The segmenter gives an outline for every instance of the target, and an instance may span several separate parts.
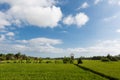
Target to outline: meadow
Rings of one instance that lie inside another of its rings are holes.
[[[21,63],[23,64],[19,63],[1,63],[0,66],[0,80],[107,80],[107,79],[95,74],[88,71],[82,69],[72,64],[57,64],[51,63],[47,64],[43,63],[27,63],[29,64]]]
[[[114,61],[116,62],[112,61],[108,62],[103,62],[99,60],[83,60],[83,64],[80,65],[87,68],[88,68],[97,72],[99,72],[105,75],[106,75],[116,78],[120,80],[120,61]]]

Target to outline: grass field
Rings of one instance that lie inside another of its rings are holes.
[[[118,78],[120,80],[120,61],[116,62],[104,62],[93,60],[84,60],[82,65],[81,63],[81,66],[83,66],[93,70],[104,74],[112,77]]]
[[[22,64],[18,63],[14,64],[10,63],[6,63],[4,64],[0,64],[0,80],[108,80],[102,77],[87,71],[83,70],[72,64],[32,64],[34,63],[26,64]]]

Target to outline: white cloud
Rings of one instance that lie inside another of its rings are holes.
[[[66,48],[66,49],[54,47],[57,46],[55,45],[62,44],[62,41],[58,39],[42,38],[36,38],[28,40],[5,40],[4,41],[5,37],[4,35],[1,35],[0,40],[3,40],[1,41],[0,42],[0,51],[4,53],[5,51],[5,53],[12,52],[17,53],[15,52],[20,52],[24,53],[31,54],[34,56],[34,54],[42,54],[42,55],[51,54],[53,58],[55,55],[64,56],[68,56],[72,53],[75,54],[75,57],[86,56],[101,56],[109,54],[114,55],[120,54],[120,40],[112,40],[100,41],[96,44],[89,46],[85,48],[81,47],[75,48]],[[14,45],[13,43],[14,41]],[[47,53],[45,54],[43,53]]]
[[[8,20],[7,21],[8,16],[2,12],[0,12],[0,29],[4,29],[6,25],[7,26],[10,26],[10,24]]]
[[[5,2],[9,4],[10,4],[11,7],[10,8],[6,13],[12,17],[11,19],[13,19],[24,22],[26,23],[26,22],[31,25],[35,25],[39,27],[45,27],[43,28],[48,27],[53,28],[57,26],[62,17],[62,12],[60,8],[61,7],[56,7],[56,1],[54,0],[30,0],[32,1],[24,0],[1,0],[0,2],[3,3],[1,2]],[[9,20],[12,21],[14,20]]]
[[[83,13],[80,13],[75,16],[76,24],[81,27],[82,26],[86,24],[89,20],[88,16],[87,15]]]
[[[107,17],[103,19],[103,21],[108,22],[112,21],[118,18],[120,16],[118,15],[112,15],[114,16]]]
[[[116,32],[120,33],[120,29],[117,29]]]
[[[62,31],[60,32],[62,33],[68,33],[68,31],[64,30]]]
[[[82,12],[79,13],[74,16],[70,15],[64,18],[63,21],[64,24],[69,25],[75,24],[76,25],[79,27],[83,26],[84,25],[89,21],[89,17],[84,13],[80,13]]]
[[[60,40],[51,39],[45,38],[34,38],[36,39],[32,39],[28,41],[29,43],[29,44],[33,46],[34,45],[52,45],[61,44],[63,42]]]
[[[99,4],[99,3],[104,1],[105,2],[106,2],[111,5],[113,5],[120,6],[120,0],[95,0],[94,3],[95,5]]]
[[[103,0],[95,0],[94,3],[96,5],[102,1]]]
[[[0,35],[0,42],[5,40],[5,35]]]
[[[62,44],[62,41],[58,39],[54,39],[44,38],[33,38],[35,39],[25,40],[7,40],[3,42],[1,42],[0,49],[0,51],[6,52],[6,53],[11,52],[15,52],[30,53],[61,53],[63,50],[59,48],[54,47],[55,45]],[[3,35],[0,39],[3,40],[4,39]]]
[[[77,8],[77,10],[82,9],[88,8],[89,6],[90,5],[86,2],[84,2],[81,6]]]
[[[12,32],[8,32],[6,35],[10,37],[13,37],[15,34]]]
[[[0,0],[1,3],[5,2],[10,4],[11,5],[25,6],[39,6],[46,7],[54,5],[56,2],[55,0],[29,0],[31,1],[27,0],[17,0],[19,1],[13,0]]]
[[[108,3],[113,5],[117,5],[120,6],[120,0],[108,0]]]
[[[74,24],[74,20],[75,21],[73,16],[72,15],[68,15],[70,16],[65,17],[63,21],[64,24],[70,25]]]
[[[75,57],[86,56],[106,56],[107,54],[116,55],[120,54],[120,40],[105,40],[107,41],[102,41],[96,44],[89,47],[84,48],[80,47],[82,48],[69,48],[68,47],[67,52],[72,53],[73,53],[78,56]]]

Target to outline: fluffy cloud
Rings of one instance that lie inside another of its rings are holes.
[[[24,22],[26,23],[26,22],[31,25],[35,25],[39,27],[48,27],[53,28],[57,26],[62,17],[62,12],[60,8],[55,6],[56,5],[56,1],[54,0],[30,0],[32,1],[21,0],[15,1],[17,0],[1,0],[0,3],[5,3],[3,2],[7,3],[11,6],[9,10],[5,13],[11,16],[12,18],[10,19],[13,19]]]
[[[27,0],[17,0],[19,1],[13,0],[0,0],[1,3],[4,3],[5,2],[10,4],[11,5],[26,6],[41,6],[46,7],[54,5],[56,3],[55,0],[39,0],[41,1],[37,0],[29,0],[31,1]]]
[[[77,8],[77,10],[87,8],[89,7],[89,4],[86,2],[84,2],[81,6]]]
[[[89,17],[84,13],[80,13],[82,12],[79,13],[74,16],[70,15],[64,18],[63,21],[64,24],[69,25],[75,24],[76,25],[79,27],[83,26],[84,25],[89,21]]]
[[[75,57],[82,56],[104,56],[102,55],[106,56],[107,54],[116,55],[120,54],[120,40],[107,40],[105,41],[101,41],[96,44],[89,47],[83,48],[69,48],[68,47],[67,52],[72,53],[73,53],[78,56]]]
[[[8,32],[6,35],[11,37],[15,35],[13,32]]]
[[[30,54],[35,55],[33,54],[38,54],[38,55],[40,54],[48,56],[46,54],[52,55],[53,58],[55,54],[56,55],[63,56],[68,56],[72,53],[75,54],[75,57],[86,56],[98,56],[102,55],[100,56],[107,55],[109,52],[109,54],[114,55],[120,54],[120,40],[113,40],[99,41],[98,43],[85,48],[81,47],[75,48],[66,48],[66,49],[54,47],[57,45],[62,44],[62,41],[58,39],[41,38],[36,38],[28,40],[8,40],[10,41],[5,40],[5,36],[3,35],[1,35],[0,40],[0,51],[4,53],[5,51],[5,53],[12,52],[17,53],[15,52],[20,52],[25,53],[29,55]],[[14,41],[14,45],[13,43]]]
[[[64,17],[63,23],[67,25],[70,25],[74,24],[74,17],[71,15],[67,16],[65,19]]]
[[[54,47],[54,45],[62,44],[62,41],[58,39],[54,39],[44,38],[33,38],[35,39],[25,40],[11,40],[5,41],[0,43],[1,44],[0,47],[0,51],[8,53],[6,52],[18,52],[19,51],[25,53],[61,53],[62,49]],[[4,36],[1,36],[0,40],[3,40],[4,38]],[[15,42],[14,43],[14,44],[11,43]]]
[[[78,26],[82,26],[86,24],[89,20],[88,16],[87,15],[83,13],[80,13],[76,15],[75,18],[76,23]]]
[[[11,23],[7,20],[8,16],[9,15],[7,15],[2,12],[0,12],[0,29],[2,29],[6,27],[4,26],[9,26],[10,24]]]

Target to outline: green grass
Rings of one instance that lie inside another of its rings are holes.
[[[0,64],[0,80],[106,80],[106,79],[102,77],[87,71],[83,70],[72,64],[31,64],[33,63],[29,64],[20,64],[18,63],[14,64],[8,63],[10,64],[4,63],[6,64]]]
[[[83,64],[80,65],[83,66],[98,72],[102,73],[106,75],[120,79],[120,61],[116,62],[103,62],[95,60],[83,60]]]

